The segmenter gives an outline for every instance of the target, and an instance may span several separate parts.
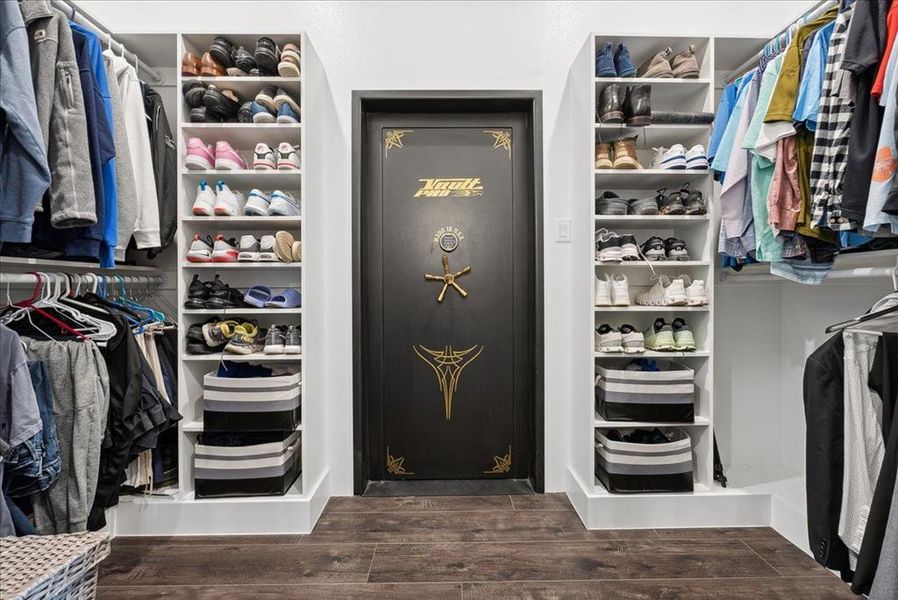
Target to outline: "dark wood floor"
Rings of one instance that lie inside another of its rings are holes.
[[[528,496],[432,497],[402,498],[373,497],[332,499],[312,534],[303,536],[116,538],[111,555],[101,566],[99,599],[124,600],[155,598],[236,600],[385,598],[390,599],[570,598],[611,600],[686,599],[843,599],[855,598],[839,580],[769,528],[586,531],[563,494]]]

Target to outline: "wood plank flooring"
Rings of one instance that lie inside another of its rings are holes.
[[[634,600],[789,599],[827,600],[856,598],[840,580],[769,528],[672,529],[656,530],[585,530],[563,493],[527,496],[379,497],[333,498],[310,536],[235,536],[120,538],[114,539],[111,556],[101,565],[98,599],[133,600],[164,598],[183,600],[376,599],[476,600],[491,598]]]

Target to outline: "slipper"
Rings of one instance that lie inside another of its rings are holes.
[[[264,307],[271,298],[271,291],[268,287],[259,285],[260,286],[253,286],[247,290],[244,296],[244,301],[248,304],[260,308]]]
[[[281,294],[271,297],[265,304],[266,307],[282,308],[296,308],[301,306],[301,293],[295,289],[289,288],[284,290]]]

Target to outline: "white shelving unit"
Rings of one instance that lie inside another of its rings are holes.
[[[235,93],[242,103],[252,100],[265,85],[283,89],[301,105],[301,124],[189,123],[189,109],[180,97],[177,123],[180,182],[177,280],[179,308],[183,306],[191,279],[197,274],[202,282],[218,276],[233,288],[243,291],[255,285],[266,285],[275,293],[290,287],[302,291],[303,307],[292,309],[246,307],[226,309],[180,309],[179,409],[185,419],[179,424],[179,489],[173,498],[125,504],[117,512],[116,535],[263,533],[309,533],[327,499],[327,469],[323,462],[323,436],[324,410],[308,379],[307,357],[319,354],[314,324],[307,327],[306,312],[316,313],[314,290],[309,294],[310,261],[316,260],[315,236],[305,226],[315,222],[319,197],[312,197],[306,176],[323,173],[324,147],[323,126],[314,107],[323,100],[324,72],[304,33],[219,34],[251,52],[260,36],[271,37],[279,47],[289,42],[301,48],[301,77],[178,77],[178,90],[186,80],[197,79]],[[296,367],[301,373],[302,472],[288,492],[281,496],[243,497],[196,499],[193,477],[194,447],[203,430],[202,382],[205,374],[216,370],[221,360],[278,367]],[[273,325],[298,325],[303,332],[303,354],[187,354],[184,335],[191,325],[200,324],[213,316],[256,321],[263,329]],[[256,238],[286,230],[302,243],[303,263],[191,263],[183,259],[195,234],[234,237],[252,233]],[[211,186],[221,179],[233,190],[247,195],[252,189],[288,191],[302,201],[302,215],[297,217],[196,217],[191,211],[198,185],[203,179]],[[259,141],[274,147],[281,142],[289,142],[300,149],[301,169],[272,171],[188,170],[184,164],[186,144],[189,137],[199,137],[209,144],[225,139],[252,165],[252,151]],[[180,34],[178,56],[187,51],[202,55],[217,34]]]

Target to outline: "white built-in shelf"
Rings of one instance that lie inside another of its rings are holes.
[[[203,419],[199,419],[194,421],[186,422],[182,425],[182,431],[189,433],[202,433],[204,429]],[[302,431],[302,426],[301,424],[297,426],[296,430]]]
[[[186,362],[218,362],[223,361],[246,362],[298,362],[302,360],[302,354],[265,354],[261,352],[243,355],[224,352],[214,354],[200,355],[183,354],[181,359]]]
[[[710,124],[652,124],[644,126],[631,126],[624,123],[596,123],[595,127],[596,135],[596,143],[604,141],[612,141],[622,137],[637,136],[636,144],[638,148],[651,148],[661,146],[669,146],[679,143],[687,147],[696,143],[706,144],[711,128]]]
[[[679,185],[689,181],[699,180],[710,176],[710,170],[681,169],[679,170],[651,169],[646,168],[641,170],[633,169],[608,169],[594,170],[596,186],[604,188],[633,189],[648,189],[653,190],[661,187]]]
[[[300,269],[302,265],[301,261],[288,263],[282,262],[218,262],[198,263],[184,262],[181,266],[186,269],[267,269],[293,268]]]
[[[594,266],[608,268],[640,268],[649,269],[651,267],[656,269],[661,268],[705,267],[710,265],[709,261],[699,261],[692,260],[688,261],[632,261],[610,262],[602,262],[594,261]]]
[[[258,76],[236,77],[227,76],[222,77],[198,76],[200,77],[186,76],[182,76],[182,81],[200,80],[208,84],[213,84],[221,89],[232,90],[243,102],[253,100],[256,94],[265,86],[273,86],[282,88],[296,100],[300,100],[302,77]]]
[[[194,195],[193,189],[202,178],[210,181],[221,180],[225,181],[230,187],[240,189],[256,187],[265,190],[273,190],[278,189],[288,191],[295,191],[300,189],[302,178],[302,170],[197,170],[183,169],[180,174],[187,180],[185,187],[190,188],[190,194]]]
[[[279,315],[298,314],[302,314],[302,308],[250,308],[236,307],[238,308],[214,309],[182,309],[181,312],[186,315],[270,315],[274,316]]]
[[[182,124],[182,129],[211,129],[217,132],[231,130],[240,130],[265,131],[270,129],[287,131],[292,130],[301,130],[302,123],[232,123],[228,122],[218,123],[211,122],[197,123],[188,122]]]
[[[255,148],[256,143],[265,143],[274,148],[282,142],[288,142],[296,146],[301,146],[301,124],[264,124],[242,123],[237,124],[229,123],[191,123],[182,125],[182,131],[185,138],[196,137],[202,139],[207,143],[213,143],[220,140],[229,142],[232,146],[243,152],[247,152]],[[295,173],[298,171],[286,171]]]
[[[629,353],[617,352],[613,353],[597,352],[593,352],[594,358],[629,358],[633,359],[644,358],[706,358],[710,356],[710,352],[706,351],[680,352],[661,352],[647,350],[641,353]]]
[[[708,312],[711,306],[651,306],[631,305],[629,306],[595,306],[595,312]]]
[[[620,498],[624,500],[635,497],[644,497],[648,496],[661,502],[665,502],[665,499],[670,498],[687,496],[703,496],[711,493],[719,486],[709,486],[698,482],[694,482],[694,488],[692,492],[679,492],[675,493],[671,492],[659,493],[642,494],[622,493],[610,493],[597,478],[594,478],[594,488],[589,498]]]
[[[202,224],[208,224],[220,229],[241,229],[255,227],[282,227],[299,226],[302,222],[302,217],[267,216],[263,217],[251,216],[214,216],[210,217],[202,216],[191,216],[181,217],[181,223]]]
[[[706,214],[703,215],[595,215],[595,221],[610,225],[636,229],[648,229],[676,227],[694,225],[703,225],[710,222],[710,215]]]
[[[126,265],[120,264],[108,269],[101,268],[99,264],[82,261],[75,261],[1,256],[0,261],[0,268],[7,270],[14,270],[33,271],[37,267],[60,269],[68,271],[91,271],[95,270],[107,272],[156,273],[160,272],[160,266]]]
[[[603,419],[596,413],[593,425],[597,428],[617,428],[621,429],[647,427],[706,427],[710,425],[710,420],[706,417],[696,415],[693,423],[671,422],[627,421],[609,421]]]
[[[690,87],[695,87],[700,92],[706,90],[711,80],[704,78],[691,79],[679,78],[658,78],[636,77],[625,78],[623,77],[594,77],[596,84],[603,85],[610,83],[615,83],[624,84],[630,86],[640,84],[649,84],[654,86],[664,85]]]

